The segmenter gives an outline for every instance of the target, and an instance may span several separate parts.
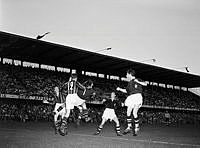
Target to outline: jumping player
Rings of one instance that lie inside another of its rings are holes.
[[[103,101],[106,107],[103,113],[102,117],[102,121],[100,125],[99,125],[95,134],[96,135],[100,134],[101,131],[104,125],[108,119],[111,121],[112,121],[113,119],[116,124],[116,130],[117,136],[122,136],[121,132],[120,131],[120,124],[118,119],[115,113],[115,110],[114,110],[116,102],[115,99],[116,97],[115,92],[112,92],[111,94],[111,98],[109,100],[105,100],[105,98]]]
[[[64,85],[67,85],[67,94],[68,94],[66,98],[66,104],[65,102],[66,107],[66,111],[64,116],[62,120],[62,123],[60,129],[60,134],[63,136],[67,134],[67,120],[70,114],[70,110],[75,108],[73,107],[76,106],[79,108],[80,112],[82,112],[82,111],[87,109],[86,107],[85,100],[81,99],[77,94],[79,88],[84,90],[83,93],[84,95],[85,93],[86,88],[77,81],[77,74],[72,74],[70,78],[69,77],[69,81]]]
[[[95,90],[93,89],[93,85],[94,85],[92,80],[88,79],[90,80],[87,80],[87,81],[83,83],[83,86],[87,87],[86,88],[86,90],[84,94],[83,90],[78,90],[78,96],[82,99],[87,100],[85,101],[90,101],[92,96],[93,98],[96,94]]]
[[[82,99],[88,101],[92,100],[90,99],[96,96],[96,93],[94,89],[93,90],[93,85],[94,85],[92,80],[88,79],[90,80],[88,80],[82,84],[86,87],[85,93],[84,94],[83,90],[78,90],[78,96]],[[84,118],[87,123],[90,119],[88,116],[88,110],[83,110],[83,112],[79,114],[79,119]]]
[[[117,90],[128,94],[128,96],[125,101],[125,106],[127,106],[127,121],[128,125],[123,134],[126,134],[131,132],[131,128],[133,132],[133,136],[137,136],[137,134],[139,130],[139,121],[138,114],[137,114],[139,109],[142,105],[143,101],[142,92],[142,86],[146,86],[148,84],[145,82],[143,82],[135,77],[135,71],[133,69],[129,69],[127,72],[126,76],[129,82],[127,87],[124,89],[118,87]],[[134,128],[133,130],[132,123],[131,112],[133,113],[134,121]]]

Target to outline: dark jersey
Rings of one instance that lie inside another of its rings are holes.
[[[94,92],[96,91],[91,88],[87,89],[86,89],[85,93],[84,90],[78,90],[78,93],[77,93],[80,98],[84,100],[90,100],[92,95],[94,94],[92,93],[96,93]]]
[[[114,99],[113,102],[110,98],[109,100],[107,100],[104,102],[105,108],[115,109],[116,103],[116,101]]]
[[[138,93],[142,93],[142,85],[138,83],[133,80],[131,80],[128,84],[128,86],[126,88],[127,94],[130,95]]]
[[[54,103],[64,103],[65,101],[65,96],[61,93],[59,93],[59,96],[55,95],[54,96]]]
[[[67,93],[70,94],[76,94],[78,92],[78,88],[80,88],[84,90],[85,88],[83,85],[76,81],[72,80],[68,82],[67,85]]]

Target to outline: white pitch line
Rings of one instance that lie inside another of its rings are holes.
[[[100,136],[96,135],[98,136],[93,135],[81,134],[72,134],[70,135],[85,136],[95,138],[103,138],[115,140],[119,140],[130,141],[141,142],[150,143],[163,144],[170,145],[185,146],[200,147],[200,145],[196,144],[189,144],[185,143],[187,144],[181,143],[176,143],[170,142],[160,141],[150,140],[134,139],[121,138],[115,137]]]

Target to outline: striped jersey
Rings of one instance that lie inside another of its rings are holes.
[[[85,90],[85,87],[77,81],[71,80],[67,83],[67,93],[70,94],[77,94],[78,90],[78,88]]]
[[[63,94],[60,92],[59,91],[59,95],[58,97],[55,93],[54,98],[54,103],[64,103],[65,102],[65,98]]]

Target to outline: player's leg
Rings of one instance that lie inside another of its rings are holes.
[[[79,109],[79,116],[77,116],[81,119],[83,115],[83,106],[80,105],[76,107]]]
[[[119,121],[117,117],[116,116],[113,120],[116,124],[116,130],[117,136],[122,136],[121,132],[120,131],[120,125]]]
[[[136,136],[139,130],[139,122],[138,111],[141,105],[135,105],[133,109],[133,113],[132,111],[134,119],[134,123],[133,128],[134,126],[133,131],[133,136]]]
[[[131,106],[127,106],[127,128],[125,129],[123,134],[126,134],[131,132],[132,126],[132,122],[131,113],[133,109]]]
[[[89,118],[88,117],[88,110],[86,106],[85,100],[81,99],[77,94],[75,95],[74,96],[76,101],[75,102],[75,106],[77,106],[79,108],[80,112],[80,117],[78,118],[82,118],[85,119],[86,123],[87,122],[91,119]]]
[[[86,106],[86,105],[85,101],[81,106],[82,106],[82,110],[81,117],[85,119],[86,123],[87,122],[91,120],[91,118],[89,118],[88,114],[88,110]]]
[[[81,115],[80,111],[78,107],[75,107],[74,110],[74,120],[76,123],[77,128],[80,124],[81,119]]]
[[[57,115],[55,112],[54,117],[54,124],[55,130],[55,134],[57,134],[60,127],[61,121],[61,117],[58,112]]]
[[[73,99],[74,101],[74,95],[68,94],[66,98],[66,102],[64,104],[65,109],[64,112],[62,119],[62,122],[60,128],[60,133],[63,137],[64,136],[67,134],[67,121],[69,117],[71,110],[72,109],[74,109],[74,104]]]
[[[65,108],[65,103],[64,103],[58,107],[55,111],[56,114],[61,111],[61,110]]]
[[[100,134],[101,130],[102,130],[104,125],[107,120],[106,118],[102,118],[102,122],[101,123],[98,127],[95,133],[95,135],[96,135]]]
[[[63,137],[64,136],[67,134],[67,120],[70,114],[70,111],[72,111],[68,108],[66,108],[66,111],[62,119],[62,122],[60,128],[60,133]]]
[[[56,135],[58,131],[60,126],[61,119],[59,120],[58,121],[59,112],[56,110],[59,108],[60,104],[56,103],[53,113],[54,113],[54,125],[55,133]]]

